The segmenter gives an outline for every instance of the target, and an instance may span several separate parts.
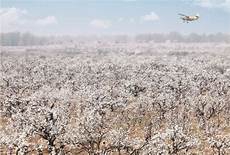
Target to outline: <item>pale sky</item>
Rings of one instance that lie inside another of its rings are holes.
[[[174,31],[182,33],[215,33],[219,32],[228,33],[230,32],[230,0],[1,0],[0,18],[1,26],[1,32],[9,32],[13,31],[28,32],[39,34],[75,35],[104,34],[127,34],[150,33],[166,33]],[[187,24],[182,22],[179,18],[178,13],[182,13],[190,15],[194,15],[198,13],[201,17],[199,21]]]

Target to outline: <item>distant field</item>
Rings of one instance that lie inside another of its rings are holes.
[[[103,42],[82,42],[62,45],[1,47],[0,64],[0,138],[1,154],[36,154],[40,155],[45,154],[59,155],[68,154],[113,155],[200,155],[230,155],[230,44],[200,43],[139,43],[133,42],[125,43]]]

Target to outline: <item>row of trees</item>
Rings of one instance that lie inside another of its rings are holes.
[[[56,37],[52,36],[42,37],[36,36],[32,34],[28,33],[10,32],[12,33],[1,33],[0,36],[0,45],[3,46],[21,46],[42,45],[54,44],[67,43],[72,43],[72,42],[81,40],[82,41],[97,41],[99,40],[104,41],[125,42],[133,41],[140,42],[189,42],[216,42],[229,43],[230,41],[230,35],[221,33],[205,35],[207,34],[205,34],[199,35],[201,34],[192,33],[188,35],[183,35],[177,32],[173,32],[166,34],[159,33],[145,34],[141,34],[134,37],[135,38],[125,35],[106,36],[100,37],[96,36],[84,37],[74,37],[68,36]]]
[[[189,42],[187,43],[193,42],[191,43],[200,42],[222,42],[229,43],[230,41],[230,35],[228,34],[219,33],[213,34],[200,34],[192,33],[188,35],[183,35],[177,32],[172,32],[168,34],[156,34],[158,33],[152,34],[145,34],[137,35],[136,38],[137,41],[144,42],[154,41],[155,42],[164,42],[168,41],[175,42]]]
[[[16,32],[12,32],[10,33],[1,33],[0,36],[0,45],[3,46],[22,46],[39,45],[43,45],[48,44],[48,38],[44,37],[39,37],[29,33],[22,33]]]
[[[140,54],[136,55],[131,52],[117,52],[112,46],[110,51],[115,51],[103,55],[99,52],[88,50],[84,53],[79,53],[75,55],[69,55],[65,53],[40,53],[14,56],[11,52],[2,54],[0,73],[0,110],[1,114],[0,143],[5,154],[36,154],[41,155],[47,153],[52,155],[75,154],[104,155],[141,155],[210,154],[227,155],[230,151],[229,125],[230,121],[230,60],[229,53],[219,51],[219,56],[214,53],[201,51],[197,53],[191,52],[186,48],[188,54],[184,55],[179,53],[169,54],[163,52],[163,56],[152,51],[151,55]],[[140,52],[146,50],[139,48]],[[168,50],[172,50],[169,45]]]

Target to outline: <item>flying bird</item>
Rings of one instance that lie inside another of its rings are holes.
[[[180,15],[182,20],[184,21],[182,22],[186,22],[189,23],[190,21],[194,21],[199,19],[200,18],[199,14],[193,15],[188,15],[190,16],[183,14],[179,13],[178,15]]]

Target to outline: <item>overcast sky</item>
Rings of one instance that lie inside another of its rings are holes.
[[[75,35],[82,34],[134,34],[143,33],[166,32],[177,31],[183,33],[212,33],[221,32],[230,33],[230,0],[1,0],[0,18],[1,26],[1,32],[17,31],[30,32],[38,34],[56,34],[60,35],[67,34]],[[190,15],[194,15],[198,13],[201,17],[200,20],[189,24],[183,23],[179,18],[178,13],[182,13]]]

